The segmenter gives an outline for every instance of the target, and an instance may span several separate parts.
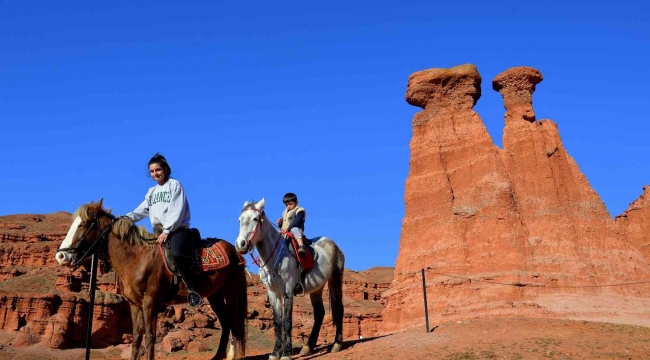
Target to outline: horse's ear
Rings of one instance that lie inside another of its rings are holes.
[[[243,204],[243,208],[244,208],[251,203],[249,201],[245,201],[244,206]]]
[[[92,209],[95,213],[100,212],[98,211],[102,209],[103,202],[103,198],[101,198],[97,203],[93,203],[91,206]]]
[[[257,202],[255,206],[258,211],[262,211],[264,209],[265,203],[265,198],[263,198],[258,202]]]

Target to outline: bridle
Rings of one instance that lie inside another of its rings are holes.
[[[77,269],[87,257],[93,254],[101,241],[106,239],[113,225],[118,218],[114,218],[106,228],[102,229],[98,219],[97,214],[93,212],[89,212],[92,218],[90,225],[80,239],[75,247],[57,249],[59,253],[63,251],[72,253],[76,256],[83,252],[83,255],[73,264],[73,269]],[[90,232],[95,227],[100,228],[101,233],[84,253],[83,245],[86,243],[86,238]]]
[[[282,241],[280,236],[276,241],[276,243],[271,253],[263,263],[258,255],[256,258],[253,254],[252,243],[253,239],[259,230],[260,230],[259,236],[262,237],[261,230],[261,226],[264,219],[265,213],[253,207],[251,207],[242,211],[251,210],[258,212],[260,214],[259,219],[255,228],[248,238],[246,240],[246,245],[248,249],[248,252],[254,264],[261,268],[265,266],[275,253],[279,245]]]

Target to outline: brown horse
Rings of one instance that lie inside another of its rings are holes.
[[[181,281],[179,293],[169,301],[164,301],[164,290],[169,288],[173,277],[166,269],[155,241],[155,235],[148,232],[142,227],[138,227],[128,218],[116,218],[107,210],[102,208],[102,201],[83,205],[74,213],[72,226],[55,256],[60,265],[79,266],[86,257],[97,252],[101,259],[111,264],[119,278],[123,296],[127,299],[130,304],[133,327],[133,336],[131,360],[140,360],[143,330],[147,360],[153,360],[156,334],[158,312],[162,304],[176,304],[186,302],[186,287]],[[201,273],[197,282],[200,294],[207,298],[221,325],[222,331],[218,349],[213,359],[245,358],[247,297],[245,267],[239,264],[239,257],[233,245],[223,241],[226,252],[230,262],[227,266],[215,271]],[[230,331],[233,338],[227,353]]]

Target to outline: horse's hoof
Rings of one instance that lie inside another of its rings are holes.
[[[306,346],[303,346],[299,354],[302,356],[307,355],[311,352],[311,350],[309,346],[305,345]]]
[[[269,359],[267,360],[277,360],[279,359],[278,356],[274,355],[269,355]]]
[[[279,359],[282,360],[291,360],[291,356],[283,356]]]
[[[233,360],[235,357],[235,349],[233,345],[231,344],[229,347],[228,354],[227,352],[226,360]]]
[[[337,343],[334,344],[331,350],[331,353],[335,353],[340,351],[342,348],[342,344],[337,342]]]

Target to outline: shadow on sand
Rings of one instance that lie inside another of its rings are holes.
[[[311,354],[299,357],[301,359],[308,360],[315,359],[321,356],[328,354],[331,349],[332,344],[323,345],[317,346]],[[371,337],[357,340],[345,341],[343,344],[343,349],[340,351],[344,352],[347,349],[361,343],[367,342],[384,337],[389,335],[383,335],[381,336]],[[258,355],[252,356],[248,356],[244,359],[249,360],[267,360],[270,354],[269,352],[265,354]],[[296,357],[299,353],[302,347],[294,347],[292,353],[292,357]]]

